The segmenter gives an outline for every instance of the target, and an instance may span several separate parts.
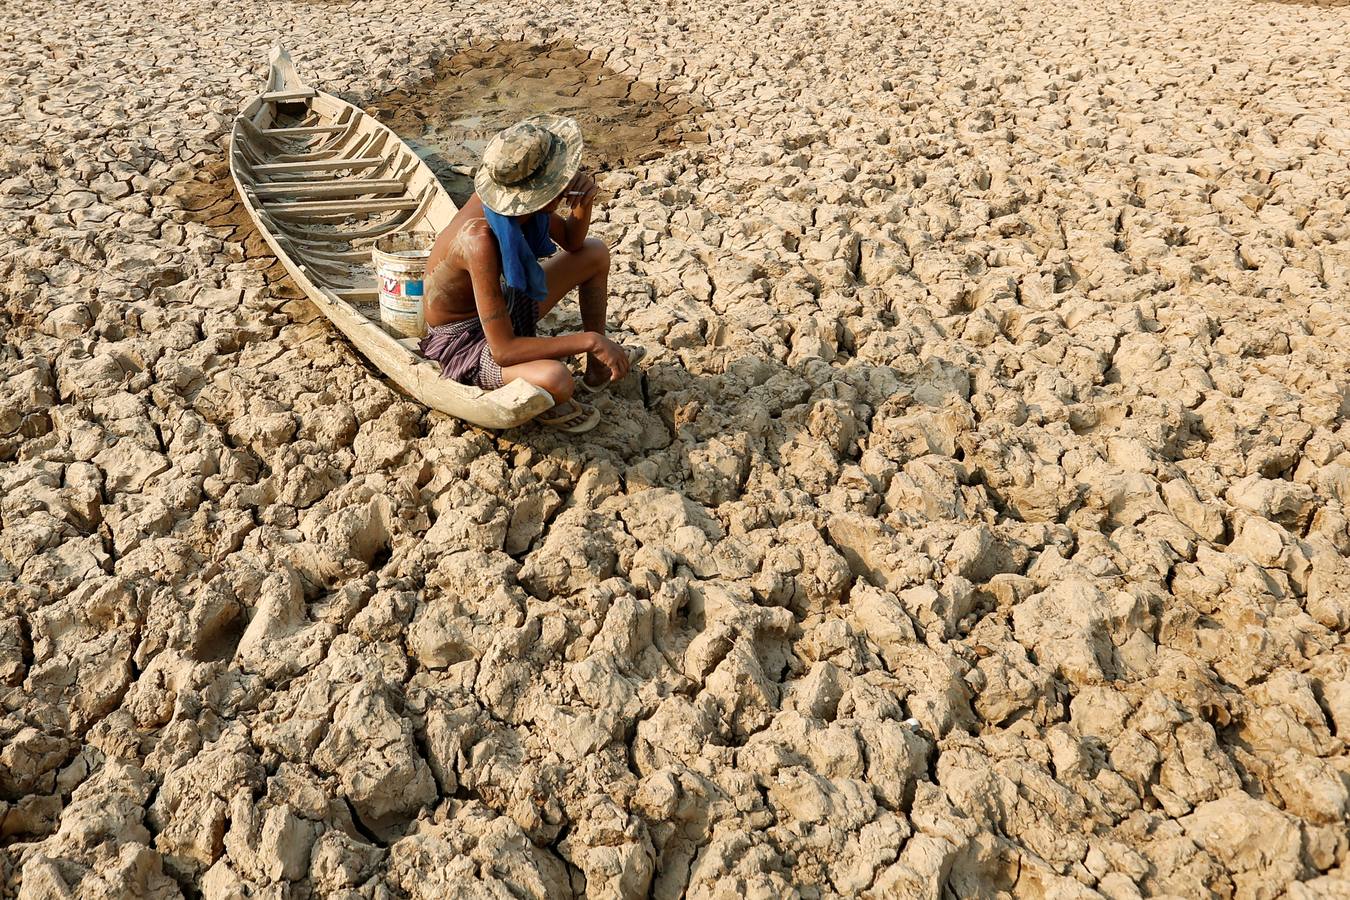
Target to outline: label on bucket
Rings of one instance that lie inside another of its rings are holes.
[[[423,295],[423,280],[405,280],[395,276],[381,276],[382,285],[381,293],[386,294],[393,298],[401,297],[418,298],[417,302],[420,303]]]
[[[409,337],[421,337],[425,329],[423,306],[424,284],[422,278],[406,279],[395,276],[381,275],[380,312],[381,321],[392,330]]]

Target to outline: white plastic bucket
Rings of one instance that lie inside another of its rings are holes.
[[[435,235],[428,232],[400,232],[377,239],[372,252],[372,258],[379,289],[380,319],[386,329],[404,337],[421,338],[426,331],[423,305],[424,279],[428,259]]]

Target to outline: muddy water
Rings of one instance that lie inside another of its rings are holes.
[[[375,98],[368,108],[424,156],[459,204],[472,192],[471,178],[451,171],[451,166],[476,166],[484,147],[496,132],[530,115],[545,112],[571,116],[579,122],[587,146],[582,165],[599,172],[657,158],[680,144],[707,141],[697,122],[701,109],[686,99],[607,68],[574,47],[511,42],[467,47],[442,61],[429,79]]]

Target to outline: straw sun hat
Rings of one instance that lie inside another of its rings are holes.
[[[578,171],[583,144],[579,125],[574,119],[551,114],[538,114],[530,117],[498,133],[485,148],[482,162],[475,176],[475,188],[483,203],[490,209],[502,215],[522,215],[540,210],[561,193]]]

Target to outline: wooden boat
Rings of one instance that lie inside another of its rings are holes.
[[[370,253],[376,239],[399,232],[436,233],[450,223],[458,208],[426,164],[393,132],[352,104],[307,86],[298,78],[287,52],[278,45],[271,50],[268,89],[249,103],[234,120],[228,157],[234,182],[249,215],[275,253],[311,300],[378,370],[420,403],[480,426],[497,429],[518,426],[554,405],[548,392],[519,379],[491,392],[440,377],[439,366],[419,355],[416,338],[405,338],[381,325],[378,289]]]

